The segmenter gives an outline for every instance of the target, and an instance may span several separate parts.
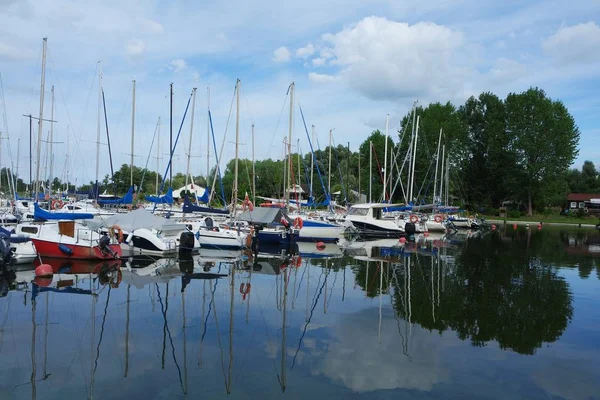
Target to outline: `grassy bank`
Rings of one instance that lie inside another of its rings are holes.
[[[521,216],[517,218],[513,218],[509,217],[503,218],[496,216],[484,215],[486,216],[481,216],[487,220],[506,221],[530,222],[555,223],[572,224],[576,224],[595,225],[599,223],[599,219],[597,218],[588,217],[580,218],[572,216],[554,215],[541,215],[525,216]]]

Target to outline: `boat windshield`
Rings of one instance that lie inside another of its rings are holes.
[[[366,208],[356,208],[352,207],[348,210],[347,215],[364,216],[366,216],[368,213],[368,209]]]

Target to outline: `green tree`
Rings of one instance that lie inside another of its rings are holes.
[[[506,120],[507,134],[514,137],[515,142],[516,162],[523,173],[518,186],[522,189],[521,196],[527,205],[528,215],[532,215],[535,198],[542,201],[544,196],[543,187],[561,178],[578,153],[579,131],[574,120],[562,102],[549,99],[543,90],[536,88],[532,88],[520,94],[510,93],[506,100]]]
[[[467,100],[465,104],[459,108],[459,114],[467,135],[466,155],[462,167],[462,174],[467,203],[473,206],[480,205],[499,207],[501,202],[510,198],[513,194],[513,189],[518,172],[516,168],[515,137],[506,134],[505,123],[506,118],[504,102],[493,93],[481,93],[478,98],[472,97]]]
[[[375,202],[382,200],[383,194],[383,174],[385,155],[385,134],[376,129],[363,141],[359,148],[359,152],[361,160],[361,188],[363,192],[367,194],[367,200],[369,200],[369,178],[372,177],[371,188],[372,201]],[[388,173],[391,168],[392,162],[390,154],[390,150],[395,147],[391,134],[388,138]],[[371,156],[372,160],[372,170],[369,172],[369,162]],[[372,142],[372,157],[370,147]],[[389,190],[387,194],[389,197]]]
[[[466,155],[466,131],[463,126],[456,108],[452,103],[432,103],[426,107],[418,106],[415,113],[419,118],[419,131],[417,139],[417,149],[415,161],[414,188],[412,201],[432,201],[433,195],[436,157],[440,129],[443,129],[442,145],[445,145],[445,155],[450,165],[450,193],[454,196],[459,198],[463,197],[464,191],[462,184],[461,168]],[[401,122],[402,129],[400,133],[402,138],[396,150],[399,154],[398,163],[401,169],[403,159],[410,159],[410,154],[406,157],[410,145],[413,117],[412,113],[408,113]],[[402,179],[405,185],[409,182],[409,167],[404,165]],[[394,193],[398,198],[402,198],[401,193]]]
[[[594,193],[599,190],[598,177],[598,173],[595,166],[593,162],[589,161],[585,161],[582,167],[581,174],[582,184],[582,188],[584,192]]]

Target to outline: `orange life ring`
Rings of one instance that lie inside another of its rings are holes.
[[[438,216],[437,214],[434,218],[434,221],[437,223],[441,223],[443,220],[442,216],[438,214]]]
[[[302,229],[303,226],[303,222],[302,218],[298,216],[294,220],[294,228],[297,229]]]
[[[51,208],[54,210],[57,210],[63,207],[62,201],[58,200],[52,200],[51,204]]]
[[[122,229],[117,225],[113,225],[110,229],[111,236],[113,236],[116,234],[117,239],[118,243],[123,243],[124,235]]]
[[[419,219],[417,216],[418,215],[412,214],[409,219],[411,223],[417,223]]]
[[[298,255],[295,260],[295,263],[294,264],[296,268],[300,267],[302,263],[302,257],[299,255]]]
[[[253,211],[254,207],[253,203],[249,199],[245,199],[242,203],[242,209],[243,211],[250,210],[248,211]]]

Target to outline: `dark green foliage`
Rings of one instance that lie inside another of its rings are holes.
[[[517,210],[510,210],[508,213],[508,217],[511,218],[520,218],[521,216],[521,212]]]

